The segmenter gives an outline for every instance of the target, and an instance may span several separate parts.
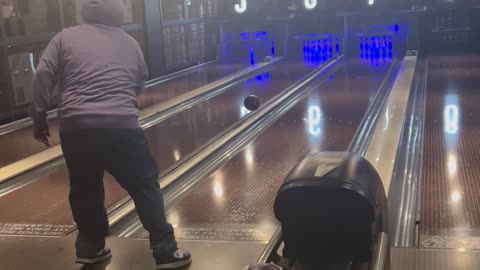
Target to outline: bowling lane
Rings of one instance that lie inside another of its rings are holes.
[[[421,185],[420,206],[421,211],[420,224],[420,242],[422,247],[429,248],[472,249],[480,249],[480,146],[480,95],[479,91],[480,79],[480,56],[467,55],[469,56],[457,56],[429,57],[426,100],[423,166]]]
[[[174,226],[179,240],[192,241],[233,241],[264,242],[270,240],[277,224],[273,214],[273,201],[279,187],[288,173],[306,154],[321,151],[342,151],[347,149],[373,97],[377,92],[389,68],[390,63],[376,67],[354,60],[349,60],[343,69],[339,70],[323,87],[319,88],[295,106],[241,151],[235,155],[210,176],[200,181],[168,211],[168,219]],[[134,236],[147,237],[146,233],[143,229]]]
[[[196,71],[151,87],[146,89],[139,98],[139,103],[140,109],[144,109],[155,104],[158,104],[167,100],[175,97],[219,79],[249,66],[247,63],[213,63]],[[32,127],[29,126],[8,134],[0,136],[0,168],[8,165],[49,148],[39,143],[32,138]],[[54,120],[50,122],[51,133],[50,142],[52,146],[59,144],[58,127],[58,121]]]
[[[236,85],[227,91],[223,93],[149,128],[145,132],[161,172],[173,165],[176,161],[180,160],[205,143],[220,132],[233,125],[249,112],[243,109],[242,102],[244,98],[250,94],[255,94],[264,102],[313,70],[311,66],[307,66],[302,62],[281,62],[276,64],[269,74],[247,80]],[[54,228],[68,228],[60,234],[64,234],[74,228],[68,204],[68,171],[64,165],[43,175],[39,175],[36,181],[0,198],[0,223],[15,224],[40,224],[55,225]],[[106,199],[105,206],[110,207],[123,198],[126,194],[110,176],[105,176]],[[21,228],[9,234],[30,234]],[[48,231],[44,235],[52,235],[54,232]]]

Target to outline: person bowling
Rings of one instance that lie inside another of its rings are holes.
[[[76,249],[77,263],[90,264],[108,259],[111,255],[111,250],[106,246],[105,237],[109,235],[109,225],[104,203],[104,190],[103,181],[104,171],[109,172],[129,194],[134,201],[139,217],[145,228],[150,234],[150,240],[157,269],[176,269],[188,266],[191,262],[191,255],[187,252],[178,249],[172,226],[167,223],[162,192],[157,181],[159,173],[143,132],[138,122],[139,111],[136,97],[141,93],[148,75],[147,67],[139,44],[120,28],[123,22],[124,10],[123,0],[82,0],[80,5],[82,24],[64,30],[54,37],[48,45],[39,63],[33,82],[33,98],[30,114],[34,123],[34,138],[48,145],[49,129],[46,114],[52,105],[52,92],[58,82],[60,90],[60,100],[58,111],[61,145],[70,176],[70,190],[69,199],[73,217],[79,232],[75,245]]]

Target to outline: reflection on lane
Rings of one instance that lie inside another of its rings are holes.
[[[320,136],[322,132],[322,123],[323,125],[322,117],[322,113],[320,107],[317,105],[312,105],[308,107],[308,114],[307,119],[309,134],[316,137]]]
[[[459,115],[458,96],[454,95],[449,95],[445,97],[444,119],[444,129],[446,134],[452,135],[456,135],[459,129]]]
[[[464,217],[464,207],[462,197],[465,191],[465,185],[461,185],[458,173],[458,162],[459,142],[460,120],[461,114],[458,95],[454,94],[445,96],[443,112],[443,118],[444,136],[447,154],[445,161],[447,170],[446,174],[448,181],[449,201],[448,203],[457,223],[457,228],[465,228],[469,227],[468,221]],[[456,232],[456,236],[462,236],[465,234]]]

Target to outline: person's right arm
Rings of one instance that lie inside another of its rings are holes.
[[[37,140],[47,145],[48,145],[49,129],[47,119],[47,113],[54,103],[53,98],[53,91],[54,91],[59,73],[61,58],[61,33],[60,35],[55,36],[48,45],[41,58],[38,66],[34,75],[32,86],[33,90],[33,97],[31,107],[29,111],[29,114],[33,120],[34,132],[33,136]]]

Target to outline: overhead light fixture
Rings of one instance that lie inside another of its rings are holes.
[[[240,0],[240,4],[235,4],[235,11],[238,13],[244,13],[246,11],[247,7],[247,0]]]
[[[368,5],[370,5],[370,6],[374,4],[375,0],[368,0]]]

